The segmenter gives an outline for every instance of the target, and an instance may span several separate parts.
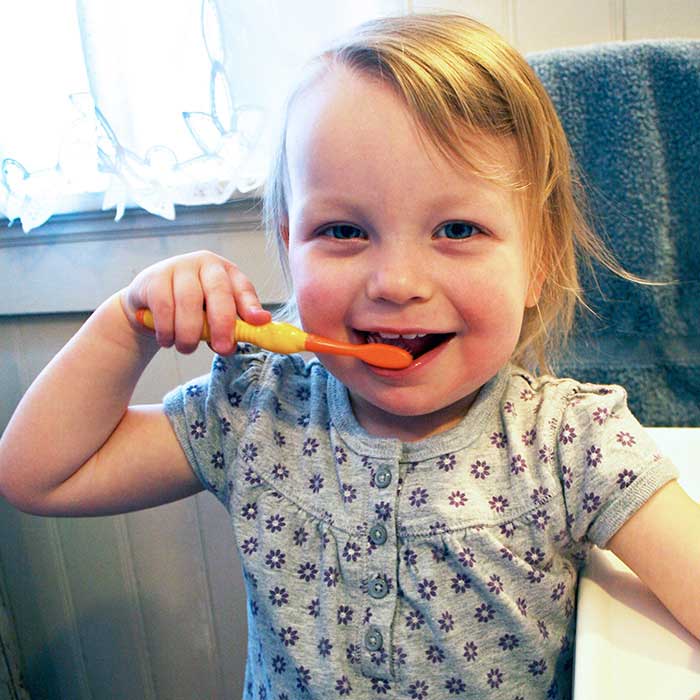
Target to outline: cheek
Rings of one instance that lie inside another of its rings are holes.
[[[343,284],[339,275],[333,273],[331,265],[320,263],[316,266],[311,258],[296,255],[290,258],[290,266],[297,304],[302,322],[306,329],[321,332],[322,328],[342,316],[347,305],[344,301],[349,297],[349,293]]]
[[[503,336],[504,341],[512,336],[518,338],[525,309],[526,293],[524,282],[514,271],[506,280],[502,271],[494,271],[493,274],[479,275],[479,279],[472,279],[467,287],[463,288],[458,299],[453,296],[454,302],[467,322],[472,332],[482,332]]]
[[[300,316],[306,328],[310,326],[315,327],[319,322],[323,323],[327,321],[330,315],[329,311],[332,306],[329,302],[329,295],[323,292],[323,286],[313,284],[299,284],[295,285],[295,293]]]

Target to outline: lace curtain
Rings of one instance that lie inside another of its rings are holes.
[[[402,12],[402,0],[354,0],[350,3],[321,0],[124,0],[113,2],[89,0],[25,0],[0,3],[3,108],[0,113],[0,215],[20,221],[26,232],[42,224],[54,213],[93,208],[115,209],[118,220],[127,206],[137,206],[159,216],[174,219],[176,204],[193,205],[225,202],[235,195],[256,190],[264,179],[272,133],[283,95],[302,62],[332,36],[371,16]]]

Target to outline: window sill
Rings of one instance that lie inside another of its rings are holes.
[[[269,263],[261,223],[260,200],[250,199],[216,206],[178,207],[175,221],[164,220],[139,209],[127,210],[121,221],[115,223],[113,212],[91,212],[56,216],[39,228],[25,235],[17,223],[0,231],[0,316],[51,313],[90,312],[117,290],[127,285],[140,270],[161,259],[199,249],[208,249],[232,260],[248,274],[265,304],[276,304],[285,299],[281,277]]]

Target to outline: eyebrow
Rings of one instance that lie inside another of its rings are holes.
[[[345,194],[342,193],[338,196],[330,196],[328,195],[307,197],[298,208],[299,216],[302,220],[309,218],[313,214],[313,218],[325,218],[324,212],[333,213],[333,218],[337,218],[339,212],[345,213],[349,219],[365,218],[363,211],[364,207],[357,202],[357,200]]]

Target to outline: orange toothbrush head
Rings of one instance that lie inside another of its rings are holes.
[[[389,369],[402,369],[408,367],[413,360],[412,354],[402,348],[387,344],[379,343],[356,344],[337,341],[313,334],[309,334],[306,340],[306,349],[313,352],[352,356],[374,366]]]

